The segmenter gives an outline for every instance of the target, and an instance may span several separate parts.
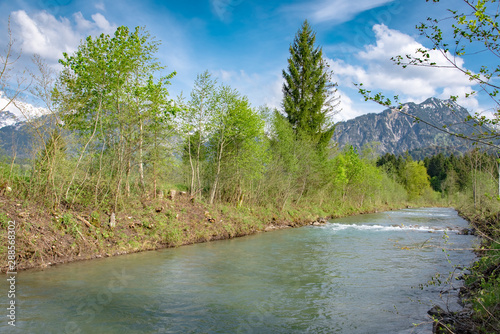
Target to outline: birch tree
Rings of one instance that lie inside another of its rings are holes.
[[[190,171],[189,182],[190,194],[193,196],[198,195],[202,188],[202,178],[201,173],[205,150],[204,146],[208,139],[208,133],[210,129],[211,120],[213,116],[212,110],[214,107],[215,97],[217,88],[216,86],[217,82],[207,70],[197,76],[193,89],[190,95],[190,99],[182,115],[182,117],[187,135],[185,149],[185,159],[189,166]]]
[[[73,55],[64,54],[60,62],[63,68],[54,97],[58,103],[67,128],[77,132],[84,138],[77,166],[66,192],[66,199],[75,186],[74,181],[80,163],[84,157],[94,154],[98,162],[96,188],[98,188],[104,172],[109,180],[110,188],[105,192],[112,196],[113,209],[116,210],[120,199],[124,193],[124,180],[126,184],[125,194],[129,195],[130,191],[128,183],[133,166],[137,166],[138,180],[144,191],[144,153],[145,125],[158,122],[157,112],[168,110],[167,85],[175,73],[164,76],[160,76],[164,68],[155,57],[159,44],[142,28],[138,27],[132,32],[124,26],[118,28],[112,37],[104,34],[96,38],[88,37]],[[88,152],[92,147],[94,152]]]
[[[208,147],[208,162],[212,172],[209,201],[212,205],[218,195],[228,201],[236,202],[241,205],[246,195],[250,193],[251,183],[263,176],[266,159],[266,142],[264,138],[264,123],[259,114],[251,108],[247,98],[242,96],[234,89],[224,85],[219,87],[214,101],[211,134]]]

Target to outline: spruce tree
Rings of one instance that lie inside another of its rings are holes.
[[[330,140],[334,130],[333,124],[330,119],[332,113],[338,105],[338,99],[335,95],[336,89],[336,84],[331,82],[331,72],[322,57],[322,49],[315,46],[315,35],[306,19],[298,32],[290,48],[290,56],[287,70],[283,70],[283,76],[285,80],[283,87],[284,98],[283,103],[283,109],[298,138],[308,140],[321,147],[325,147]]]

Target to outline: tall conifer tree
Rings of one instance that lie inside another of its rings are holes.
[[[283,88],[284,97],[283,106],[287,119],[291,124],[298,138],[309,140],[321,147],[325,147],[330,140],[334,130],[333,124],[330,117],[338,105],[338,99],[335,95],[336,89],[336,84],[331,82],[331,72],[322,57],[322,49],[315,46],[315,35],[306,19],[295,36],[294,42],[290,47],[290,56],[287,70],[283,70],[284,83]]]

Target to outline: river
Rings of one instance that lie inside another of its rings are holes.
[[[466,227],[467,223],[451,208],[425,208],[371,214],[332,220],[325,226],[281,230],[235,239],[62,265],[42,271],[28,271],[17,273],[16,328],[8,325],[6,315],[0,323],[0,332],[5,333],[310,333],[430,333],[432,325],[426,313],[434,304],[456,308],[456,290],[451,294],[442,286],[420,286],[439,273],[443,279],[458,265],[469,265],[475,258],[469,249],[475,241],[475,237],[461,235],[447,228]],[[7,293],[2,293],[2,305],[7,305]],[[460,282],[454,281],[454,286],[459,287]],[[4,282],[4,292],[9,289]]]

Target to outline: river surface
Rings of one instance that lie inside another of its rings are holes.
[[[446,228],[468,226],[454,210],[445,208],[425,208],[371,214],[332,220],[325,226],[281,230],[242,238],[62,265],[42,271],[18,272],[16,290],[16,328],[8,326],[5,307],[0,326],[1,333],[297,333],[431,333],[431,323],[426,313],[434,304],[456,307],[456,294],[447,292],[449,287],[433,286],[419,287],[439,272],[445,279],[456,265],[470,265],[475,257],[469,249],[475,242],[475,237],[460,235]],[[1,293],[2,305],[7,305],[7,292]],[[3,290],[9,289],[4,281]]]

